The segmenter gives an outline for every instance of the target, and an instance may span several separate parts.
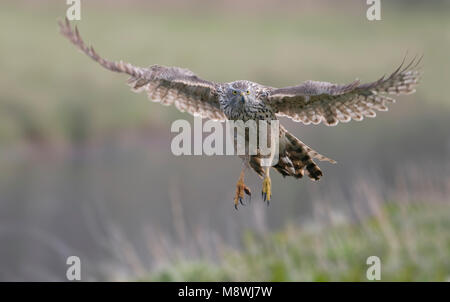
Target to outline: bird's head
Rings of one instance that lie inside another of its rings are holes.
[[[235,108],[242,108],[251,104],[257,101],[256,98],[255,93],[253,89],[250,84],[245,81],[237,81],[228,84],[225,90],[225,96],[229,104]]]

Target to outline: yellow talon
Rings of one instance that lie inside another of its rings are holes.
[[[271,181],[270,177],[266,176],[263,181],[262,191],[262,195],[263,201],[265,201],[269,202],[271,197]]]
[[[248,196],[248,201],[252,200],[251,199],[251,192],[248,186],[245,185],[244,180],[244,174],[245,173],[241,172],[241,175],[236,185],[236,192],[234,200],[235,207],[237,210],[239,203],[243,205],[244,205],[244,199],[245,195],[243,194],[247,194]]]

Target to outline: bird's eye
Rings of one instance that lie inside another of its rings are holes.
[[[237,91],[235,90],[234,89],[232,93],[235,95],[237,94]]]
[[[249,89],[248,91],[247,89],[246,94],[249,95],[250,93]]]

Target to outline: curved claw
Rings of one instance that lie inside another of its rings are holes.
[[[243,188],[245,195],[245,199],[249,202],[247,203],[251,203],[251,192],[249,188],[249,187],[244,184],[244,188]]]
[[[249,187],[244,184],[243,179],[240,179],[237,184],[236,187],[236,192],[234,200],[234,205],[237,210],[239,204],[240,204],[245,207],[246,203],[247,199],[249,204],[251,201],[251,192],[249,188]]]
[[[246,203],[250,204],[251,202],[251,194],[247,194],[245,200],[246,198]]]
[[[272,194],[271,191],[271,181],[269,177],[265,177],[263,181],[262,196],[263,202],[267,202],[267,205],[269,205]]]

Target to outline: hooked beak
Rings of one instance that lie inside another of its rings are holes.
[[[241,102],[244,103],[245,103],[246,97],[243,91],[241,94]]]

